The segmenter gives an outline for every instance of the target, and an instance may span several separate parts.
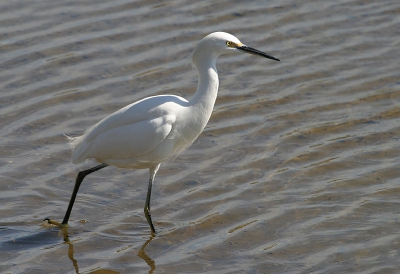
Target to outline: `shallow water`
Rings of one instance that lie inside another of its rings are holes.
[[[399,233],[400,193],[399,177],[400,95],[400,3],[396,1],[341,0],[337,1],[222,1],[214,2],[178,1],[1,1],[0,6],[0,193],[1,197],[0,272],[7,273],[398,273],[400,266],[400,237]],[[199,40],[208,33],[220,30],[230,32],[246,44],[281,58],[281,63],[245,55],[219,57],[217,65],[220,76],[220,91],[212,117],[204,132],[190,148],[172,162],[163,164],[156,178],[152,196],[152,217],[159,234],[152,239],[143,211],[147,187],[147,170],[127,170],[110,167],[89,175],[82,185],[70,219],[69,242],[63,242],[63,232],[42,223],[45,216],[61,221],[69,200],[77,172],[93,166],[94,161],[74,166],[70,161],[70,152],[63,133],[76,135],[119,108],[146,96],[168,93],[190,98],[196,88],[197,76],[188,63],[188,56]]]

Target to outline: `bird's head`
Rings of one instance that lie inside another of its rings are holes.
[[[216,59],[219,55],[233,53],[247,53],[278,61],[280,60],[268,54],[247,46],[240,42],[240,40],[234,36],[228,33],[222,32],[215,32],[208,35],[201,40],[194,50],[191,55],[192,63],[198,58],[204,58],[207,56],[209,56]]]

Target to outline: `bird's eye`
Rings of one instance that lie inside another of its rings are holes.
[[[226,41],[226,45],[229,47],[234,47],[234,43],[230,41]]]

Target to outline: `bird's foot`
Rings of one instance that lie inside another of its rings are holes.
[[[45,218],[44,221],[47,221],[48,224],[56,226],[61,229],[59,230],[60,236],[62,232],[62,234],[65,243],[69,243],[68,228],[68,224],[63,224],[59,222],[52,220],[48,218]]]
[[[68,223],[64,224],[50,219],[48,218],[46,218],[43,220],[48,222],[48,224],[49,224],[60,227],[61,228],[66,228],[68,227]]]

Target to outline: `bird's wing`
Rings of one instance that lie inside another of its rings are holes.
[[[184,98],[172,95],[160,95],[158,96],[149,97],[126,106],[110,115],[99,122],[87,131],[84,135],[85,140],[90,141],[96,138],[99,134],[112,129],[152,119],[170,114],[169,109],[173,109],[175,104],[180,105],[188,103]]]
[[[181,105],[186,104],[186,100],[180,97],[171,95],[150,97],[131,104],[115,112],[102,120],[86,131],[84,135],[70,139],[70,143],[73,151],[72,158],[73,163],[79,163],[90,157],[88,152],[90,147],[95,143],[107,144],[108,143],[116,143],[117,138],[128,138],[132,144],[138,144],[141,137],[142,138],[154,141],[165,138],[168,134],[163,136],[170,128],[172,122],[176,117],[171,110],[176,109]],[[136,147],[137,151],[132,151],[131,154],[140,153],[149,148],[144,144],[142,148]],[[94,155],[94,147],[91,151],[90,155]],[[158,130],[154,130],[154,126],[159,126]],[[103,140],[106,135],[109,141]],[[102,136],[100,141],[95,141]]]
[[[99,134],[93,139],[83,141],[73,154],[73,162],[78,163],[89,158],[94,158],[100,160],[115,159],[113,160],[135,158],[147,154],[156,148],[170,133],[176,116],[170,115],[166,115],[153,119],[149,119],[130,124],[112,128],[104,131]]]

